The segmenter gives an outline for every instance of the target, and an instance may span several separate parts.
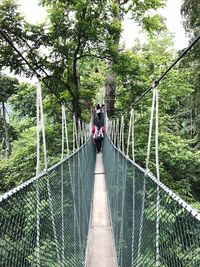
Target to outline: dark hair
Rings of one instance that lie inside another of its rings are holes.
[[[104,126],[103,121],[97,118],[95,118],[94,123],[95,127],[96,125],[98,129],[99,129]]]

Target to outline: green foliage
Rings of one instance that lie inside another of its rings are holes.
[[[159,30],[160,26],[160,21],[158,13],[157,15],[151,13],[153,13],[152,10],[157,10],[157,9],[165,6],[166,1],[164,0],[141,0],[135,0],[137,1],[132,1],[132,2],[129,7],[129,8],[132,12],[133,16],[136,20],[138,22],[142,24],[144,22],[148,21],[148,20],[152,22],[148,25],[151,26],[153,26],[153,28],[149,27],[145,28],[149,31],[156,30],[154,29]],[[156,26],[157,22],[159,27],[157,28]],[[152,14],[151,16],[149,15]]]
[[[82,96],[79,80],[82,73],[79,66],[79,62],[83,57],[87,57],[91,60],[96,57],[97,58],[116,60],[119,50],[119,45],[120,35],[122,31],[121,20],[123,16],[131,9],[135,16],[134,18],[144,24],[147,30],[152,32],[161,26],[157,15],[151,17],[148,12],[157,9],[163,5],[163,1],[159,0],[153,1],[126,1],[122,3],[115,1],[109,1],[105,0],[96,2],[92,1],[54,1],[41,1],[41,4],[47,7],[49,22],[43,25],[32,25],[26,22],[20,12],[14,0],[2,0],[1,7],[2,12],[0,13],[1,27],[5,35],[11,39],[18,48],[21,53],[26,55],[26,58],[43,78],[48,85],[58,94],[62,95],[64,100],[71,102],[73,112],[79,117],[81,116],[81,107],[83,106],[80,100]],[[17,74],[24,72],[25,76],[33,76],[33,73],[20,57],[1,36],[1,56],[0,67],[8,67]],[[70,99],[66,99],[66,90],[70,96]],[[47,51],[44,51],[43,47],[47,47]]]
[[[8,101],[9,97],[16,93],[18,81],[17,79],[6,76],[1,74],[0,77],[0,104],[1,102],[0,111],[0,123],[1,121],[0,127],[0,131],[1,145],[0,154],[6,158],[8,158],[10,153],[10,142],[14,139],[16,138],[15,131],[8,121],[8,112],[7,108],[9,108],[6,104]]]
[[[40,2],[48,8],[48,23],[41,25],[34,25],[28,24],[20,13],[14,1],[3,0],[0,5],[0,26],[29,61],[42,76],[41,80],[53,89],[65,102],[67,107],[89,123],[91,107],[98,102],[102,102],[103,98],[105,78],[108,65],[116,79],[117,90],[116,95],[116,106],[119,111],[126,111],[125,118],[126,126],[129,119],[128,111],[134,102],[148,87],[150,83],[163,73],[177,55],[172,46],[172,39],[166,30],[162,18],[154,11],[164,5],[165,1],[160,0],[112,1],[70,1],[58,0],[54,1],[46,0]],[[176,66],[159,85],[159,155],[161,180],[179,195],[199,210],[200,178],[199,168],[200,164],[200,136],[199,129],[200,125],[199,98],[199,48],[192,53],[190,58]],[[35,86],[25,83],[20,83],[16,80],[5,76],[0,76],[0,102],[7,102],[9,109],[9,122],[5,123],[3,116],[0,117],[0,137],[5,151],[5,124],[11,146],[9,159],[0,156],[0,193],[12,188],[35,175],[36,157],[36,113]],[[42,82],[48,164],[50,166],[58,162],[61,156],[61,106],[55,97]],[[151,93],[135,107],[135,152],[136,162],[145,168],[151,100]],[[139,43],[129,51],[120,50],[120,37],[122,30],[122,18],[128,11],[132,12],[133,19],[148,33],[148,42],[142,45]],[[0,41],[0,69],[8,67],[17,74],[23,73],[28,77],[33,75],[32,71],[25,65],[17,54],[1,36]],[[198,2],[185,0],[182,9],[186,19],[185,24],[188,30],[192,30],[195,36],[199,31]],[[152,200],[153,191],[150,186],[147,196],[145,215],[150,224],[156,220],[156,214],[152,215],[156,208]],[[45,182],[41,192],[42,199],[40,204],[41,222],[50,224],[50,217],[46,212],[49,206],[47,200],[42,193],[46,186]],[[37,216],[29,212],[27,204],[22,215],[25,221],[24,226],[28,228],[31,233],[33,223]],[[172,211],[162,205],[161,212],[164,216],[160,223],[178,223]],[[153,132],[150,162],[149,169],[156,174],[155,155],[155,135]],[[48,235],[41,243],[41,248],[46,256],[55,244]],[[67,118],[70,146],[72,152],[72,113],[68,111]],[[179,261],[181,247],[175,241],[176,251],[168,251],[176,254]],[[41,147],[41,170],[44,170],[43,151]],[[171,228],[168,234],[166,238],[173,237],[175,229]],[[70,209],[73,205],[68,199],[64,209]],[[61,197],[57,186],[51,186],[57,193],[57,198]],[[33,190],[27,193],[27,200],[33,196]],[[29,257],[30,261],[35,258],[36,250]],[[127,141],[128,127],[125,127],[125,140]],[[116,195],[117,186],[112,189],[112,194]],[[128,249],[128,243],[123,242],[122,246]],[[19,249],[21,243],[13,242]],[[140,189],[135,198],[141,197]],[[52,181],[57,177],[52,173]],[[188,261],[193,257],[188,253]],[[129,174],[132,183],[132,170]],[[121,220],[116,215],[116,220]],[[195,56],[195,62],[191,61]]]
[[[16,94],[9,99],[9,102],[12,106],[13,110],[19,119],[24,119],[25,117],[29,117],[27,118],[34,120],[34,124],[35,123],[36,117],[36,107],[35,109],[36,103],[36,90],[35,86],[31,85],[27,83],[20,83],[16,88]]]
[[[152,33],[150,32],[155,32],[155,31],[159,32],[165,29],[165,25],[163,23],[163,18],[159,15],[157,14],[153,16],[146,16],[143,20],[143,27],[146,31]]]
[[[196,86],[193,80],[193,70],[190,64],[181,63],[169,72],[165,79],[160,83],[159,87],[159,152],[161,179],[167,185],[187,201],[191,203],[196,203],[196,197],[194,193],[194,187],[196,190],[196,195],[198,195],[200,182],[199,175],[200,155],[197,149],[197,128],[195,129],[194,121],[197,123],[197,119],[191,122],[191,98],[193,102],[195,100],[192,96],[195,92]],[[134,102],[149,86],[149,75],[153,81],[166,70],[168,65],[176,56],[171,47],[172,41],[166,32],[165,35],[151,37],[148,44],[141,45],[139,44],[130,51],[121,52],[118,57],[118,62],[114,67],[118,77],[117,102],[116,100],[117,107],[120,111],[129,109]],[[145,167],[146,154],[147,150],[148,132],[150,115],[151,99],[152,95],[148,94],[135,108],[135,152],[136,162]],[[153,133],[151,154],[150,169],[153,173],[156,173],[155,158],[155,137]],[[125,130],[125,140],[127,140],[128,132],[128,127]],[[126,124],[130,121],[127,113],[125,119]]]
[[[36,103],[35,86],[25,83],[21,83],[15,87],[16,93],[8,99],[9,106],[11,107],[10,115],[9,128],[8,127],[11,146],[11,154],[8,160],[1,158],[1,168],[0,172],[1,174],[0,191],[3,192],[17,185],[35,175],[36,157]],[[55,100],[48,95],[43,101],[44,106],[46,131],[46,140],[48,152],[48,160],[49,166],[58,162],[61,156],[61,108]],[[44,167],[43,160],[43,152],[41,149],[41,171]],[[0,133],[1,137],[4,133],[1,129]],[[52,104],[54,107],[52,110]]]
[[[0,75],[0,102],[7,102],[8,98],[13,94],[16,93],[17,89],[18,80],[15,78],[8,77],[4,75]]]
[[[81,83],[80,90],[81,102],[83,113],[84,116],[85,114],[88,118],[87,121],[91,120],[90,119],[91,114],[90,114],[92,106],[97,102],[101,103],[103,98],[104,92],[105,72],[106,66],[104,62],[103,62],[99,59],[92,60],[92,61],[87,58],[83,58],[80,62],[80,69],[82,74],[80,77],[80,85]]]
[[[44,81],[59,95],[65,100],[67,106],[85,121],[89,121],[92,105],[102,101],[103,90],[107,63],[112,61],[112,71],[116,77],[117,92],[116,97],[116,106],[120,111],[127,109],[149,85],[149,76],[152,81],[162,73],[177,55],[172,48],[172,39],[165,29],[163,18],[156,13],[157,9],[165,5],[165,1],[160,0],[117,1],[53,1],[45,0],[40,2],[48,8],[48,25],[32,25],[26,22],[20,13],[15,1],[3,0],[0,7],[0,27],[8,34],[20,51],[24,53],[29,61],[42,76]],[[200,124],[199,109],[199,92],[198,88],[199,80],[199,74],[194,74],[194,70],[198,70],[198,65],[185,61],[169,72],[165,80],[159,85],[160,101],[160,149],[161,171],[163,179],[169,186],[187,198],[192,199],[191,195],[192,187],[200,183],[198,176],[199,155],[197,150],[200,145],[200,140],[198,128]],[[8,161],[2,160],[2,171],[3,175],[2,188],[10,188],[33,174],[35,166],[35,137],[34,128],[36,115],[35,102],[35,87],[24,83],[19,84],[16,80],[2,79],[2,87],[11,89],[1,91],[0,97],[7,100],[12,109],[10,123],[12,153]],[[61,144],[61,114],[60,105],[52,94],[43,84],[43,97],[46,127],[48,153],[50,164],[54,163],[60,158]],[[143,45],[139,43],[129,51],[121,51],[119,42],[122,29],[122,20],[124,15],[131,11],[133,20],[140,24],[148,34],[148,43]],[[136,157],[144,167],[146,146],[148,133],[148,124],[151,101],[151,97],[147,96],[144,102],[139,104],[136,108],[136,132],[140,137],[136,142]],[[8,67],[18,74],[23,72],[27,77],[33,74],[1,36],[0,69]],[[185,0],[181,11],[185,17],[185,25],[197,35],[199,22],[197,12],[198,4]],[[71,118],[68,122],[70,135],[72,135],[72,129]],[[30,169],[26,168],[24,158],[30,163]],[[155,163],[152,159],[151,168],[155,169]],[[10,179],[12,171],[17,173]],[[0,128],[0,134],[3,135],[3,128]],[[19,170],[23,171],[20,179]],[[43,47],[47,47],[48,51],[44,51]]]
[[[13,187],[14,186],[18,185],[35,174],[36,154],[36,131],[35,127],[33,127],[25,131],[21,134],[19,139],[14,141],[12,145],[12,153],[9,160],[1,160],[0,169],[0,191],[3,192]]]
[[[200,22],[199,13],[200,5],[199,1],[191,0],[184,0],[182,6],[181,10],[183,18],[184,18],[184,24],[185,28],[190,34],[191,35],[198,36],[200,28]]]

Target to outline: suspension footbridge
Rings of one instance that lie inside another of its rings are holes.
[[[63,159],[54,166],[45,170],[19,186],[1,196],[0,201],[0,266],[10,267],[27,266],[140,266],[200,266],[199,248],[200,236],[200,214],[191,207],[157,179],[152,173],[140,167],[125,154],[122,140],[123,134],[121,129],[118,137],[114,130],[113,125],[110,121],[107,125],[107,135],[104,139],[103,154],[97,154],[97,165],[95,170],[96,153],[92,139],[87,129],[82,129],[85,134],[85,142],[71,155]],[[66,123],[63,123],[63,138],[65,130]],[[77,136],[84,136],[83,131],[82,134]]]
[[[200,214],[168,188],[160,180],[158,150],[158,94],[157,87],[159,82],[168,72],[191,48],[200,38],[199,36],[151,87],[147,89],[137,101],[153,88],[153,93],[146,165],[145,170],[135,162],[134,147],[134,109],[131,110],[127,142],[125,142],[124,131],[125,127],[123,115],[115,121],[110,121],[106,118],[106,134],[103,144],[103,153],[96,156],[95,147],[90,133],[91,127],[81,123],[73,117],[73,151],[70,156],[69,149],[65,107],[62,102],[62,145],[61,160],[55,165],[49,168],[48,166],[44,119],[41,89],[40,85],[37,86],[37,157],[36,176],[28,180],[0,197],[0,267],[50,267],[79,266],[96,267],[103,266],[111,267],[115,266],[122,267],[136,266],[147,267],[200,267]],[[149,169],[154,113],[156,118],[155,123],[156,177],[151,173]],[[43,156],[44,171],[40,167],[41,156]],[[41,148],[40,139],[42,139],[43,152],[41,155]],[[64,155],[66,145],[67,155]],[[130,150],[132,155],[130,160]]]

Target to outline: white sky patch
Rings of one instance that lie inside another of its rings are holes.
[[[164,9],[160,9],[159,13],[166,18],[166,24],[169,30],[174,36],[174,48],[178,50],[184,48],[188,46],[188,39],[186,38],[184,29],[182,24],[182,20],[181,16],[180,11],[182,0],[168,0],[166,7]],[[19,5],[21,6],[21,10],[25,17],[27,21],[34,24],[41,23],[45,21],[47,12],[43,7],[39,5],[39,0],[18,0]],[[123,23],[123,28],[124,30],[122,34],[122,42],[125,43],[125,47],[129,49],[134,45],[136,39],[139,38],[140,41],[145,42],[145,35],[140,32],[140,27],[129,18],[131,16],[126,16],[126,17]]]
[[[180,11],[182,3],[182,0],[168,0],[168,2],[166,8],[162,9],[160,12],[165,18],[166,16],[166,24],[169,30],[173,33],[174,37],[174,41],[175,49],[182,49],[188,46],[188,40],[186,37],[185,31],[182,24],[182,19]]]
[[[182,1],[183,0],[168,0],[167,4],[165,8],[159,10],[159,12],[162,16],[166,18],[166,23],[167,27],[172,34],[173,34],[174,46],[175,49],[178,50],[182,49],[188,46],[188,39],[186,38],[185,31],[182,24],[182,18],[180,12]],[[124,30],[122,34],[122,42],[124,42],[127,49],[131,48],[134,44],[135,40],[139,38],[140,41],[144,42],[146,41],[144,33],[140,33],[140,27],[130,19],[130,15],[125,18],[125,19],[123,23],[123,28]]]
[[[174,49],[178,50],[182,49],[188,46],[188,40],[186,37],[184,29],[182,24],[182,20],[180,12],[182,0],[168,0],[165,8],[159,10],[159,12],[162,16],[166,18],[166,24],[169,30],[174,36]],[[27,22],[34,24],[43,23],[46,19],[47,13],[44,7],[39,4],[39,0],[17,0],[21,11],[25,18]],[[146,42],[145,34],[140,31],[140,27],[130,19],[131,15],[126,15],[123,24],[123,29],[121,41],[125,46],[125,48],[129,49],[133,46],[138,38],[142,43]],[[28,79],[20,77],[20,80],[26,80]]]
[[[45,22],[47,14],[46,10],[41,6],[39,4],[39,0],[18,0],[17,2],[19,5],[20,10],[25,17],[26,21],[33,24],[36,24]],[[9,70],[9,68],[7,68],[3,70],[4,71],[2,72],[11,77],[15,77],[21,82],[28,82],[32,84],[36,84],[37,79],[36,77],[28,78],[24,76],[22,75],[24,74],[19,75],[15,75],[12,71],[12,74]]]
[[[25,17],[26,21],[30,23],[35,24],[41,23],[45,21],[47,13],[44,7],[40,6],[38,0],[18,0],[19,6],[20,4],[20,9],[22,13]]]

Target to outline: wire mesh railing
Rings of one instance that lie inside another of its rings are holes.
[[[145,170],[140,167],[125,156],[112,144],[110,140],[106,137],[104,141],[103,153],[104,157],[104,163],[112,224],[118,263],[118,267],[141,266],[183,267],[187,266],[192,267],[200,266],[200,215],[193,209],[160,182],[150,173],[145,173]]]
[[[3,195],[0,199],[0,266],[10,267],[43,266],[84,266],[91,203],[95,162],[95,152],[92,140],[89,140],[85,145],[71,156],[49,169],[47,173],[43,173],[38,176],[31,179],[14,189]]]

